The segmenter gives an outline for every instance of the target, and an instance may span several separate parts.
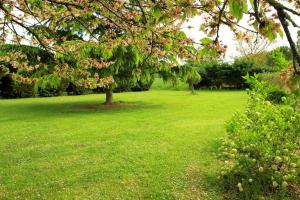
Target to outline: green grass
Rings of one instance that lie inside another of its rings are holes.
[[[8,100],[0,100],[0,199],[174,199],[221,199],[222,195],[218,187],[217,173],[218,167],[213,155],[217,148],[219,138],[225,135],[224,124],[226,120],[230,119],[234,112],[243,108],[247,98],[245,92],[225,91],[205,91],[192,95],[187,91],[154,90],[148,92],[115,94],[115,100],[123,103],[107,108],[100,104],[104,101],[104,95],[92,95],[71,97],[39,98]]]
[[[178,81],[174,86],[172,82],[173,81],[164,81],[160,78],[155,78],[155,80],[151,87],[152,90],[178,90],[176,91],[188,90],[188,84],[185,83],[179,80]]]

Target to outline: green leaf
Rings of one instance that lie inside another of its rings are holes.
[[[203,44],[201,45],[207,45],[211,43],[212,43],[212,39],[207,37],[205,38],[203,38],[199,41]]]
[[[243,17],[243,13],[247,11],[248,7],[247,4],[247,0],[229,0],[229,8],[232,15],[237,18],[237,19],[239,22],[242,18]]]
[[[156,6],[152,9],[152,13],[151,11],[152,15],[152,17],[157,20],[161,17],[161,9],[157,6]]]

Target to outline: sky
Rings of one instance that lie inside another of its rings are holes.
[[[238,44],[234,37],[233,33],[227,26],[223,25],[220,30],[220,40],[221,40],[223,44],[227,45],[228,47],[226,55],[226,60],[233,60],[234,57],[238,57],[240,55],[237,49]],[[192,29],[184,28],[183,30],[187,35],[188,37],[192,38],[195,42],[199,42],[200,38],[206,37],[204,33],[199,31],[200,26],[202,22],[200,21],[202,21],[200,17],[196,17],[192,19],[191,19],[182,26],[185,27],[192,26],[193,28]],[[268,47],[268,50],[271,50],[277,47],[282,46],[289,46],[289,44],[286,38],[287,37],[282,38],[278,37],[278,39]],[[293,38],[297,39],[297,31],[294,27],[290,27],[291,33]],[[242,25],[246,27],[249,27],[246,22],[248,21],[246,17],[244,17],[240,23]],[[300,17],[293,16],[293,17],[296,22],[300,22]]]

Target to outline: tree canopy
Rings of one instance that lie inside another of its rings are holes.
[[[111,89],[115,82],[114,75],[121,71],[131,73],[130,80],[138,80],[143,71],[150,66],[155,69],[168,68],[178,65],[178,61],[182,60],[224,55],[227,47],[222,44],[221,26],[227,26],[235,33],[236,37],[246,40],[250,38],[248,33],[260,35],[272,41],[278,37],[286,35],[291,48],[294,62],[293,70],[297,75],[300,62],[300,55],[296,43],[296,38],[292,38],[289,26],[299,27],[293,16],[300,16],[300,2],[296,0],[234,0],[205,0],[201,1],[193,0],[5,0],[0,2],[0,29],[1,35],[0,39],[4,42],[20,43],[26,39],[33,45],[38,45],[49,52],[54,53],[57,60],[56,72],[61,76],[77,78],[80,84],[90,87],[102,86]],[[199,16],[204,20],[200,28],[208,36],[200,40],[201,51],[197,51],[194,47],[195,42],[188,38],[182,31],[183,25],[186,21],[195,16]],[[248,26],[244,26],[239,22],[246,14],[250,20]],[[65,61],[75,60],[77,62],[67,62]],[[143,77],[150,77],[144,73]]]

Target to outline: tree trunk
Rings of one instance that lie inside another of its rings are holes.
[[[109,88],[105,90],[106,96],[106,100],[105,104],[108,105],[112,104],[113,102],[113,90]]]
[[[188,82],[189,86],[190,91],[191,89],[192,94],[196,93],[195,92],[193,81],[189,80]]]

